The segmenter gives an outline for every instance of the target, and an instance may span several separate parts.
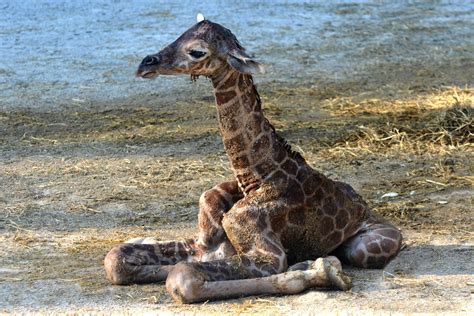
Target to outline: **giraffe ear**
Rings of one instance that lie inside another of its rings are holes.
[[[239,49],[234,49],[227,53],[227,63],[232,67],[238,71],[242,73],[249,73],[247,74],[256,73],[265,73],[264,67],[258,62],[254,60],[243,51]]]

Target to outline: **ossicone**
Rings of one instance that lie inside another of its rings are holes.
[[[203,14],[202,13],[198,13],[196,18],[198,23],[199,22],[206,20],[205,19],[205,18]]]

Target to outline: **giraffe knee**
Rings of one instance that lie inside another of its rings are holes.
[[[104,260],[104,266],[107,278],[112,284],[117,285],[125,285],[133,283],[133,278],[131,274],[127,272],[127,265],[128,265],[125,261],[125,256],[130,250],[127,248],[131,248],[126,244],[122,244],[111,249],[106,256]]]
[[[384,227],[377,230],[376,229],[377,235],[368,234],[364,234],[358,238],[357,237],[347,244],[346,249],[347,258],[350,263],[355,266],[372,269],[382,269],[398,254],[401,247],[402,236],[400,231],[392,227],[388,228]]]
[[[385,256],[386,260],[383,264],[378,263],[378,267],[381,268],[385,267],[391,260],[397,256],[401,248],[402,242],[402,235],[400,231],[396,228],[392,228],[388,234],[387,232],[382,239],[379,244],[382,252]],[[372,265],[377,265],[377,259],[373,264],[372,261],[368,259],[368,265],[374,264]]]
[[[181,262],[176,264],[169,274],[166,283],[166,288],[168,292],[173,298],[176,301],[182,303],[191,303],[196,302],[202,300],[200,297],[201,292],[204,281],[202,277],[200,272],[195,269],[193,265],[185,262]]]
[[[260,215],[251,209],[243,208],[236,208],[224,215],[222,222],[222,226],[227,236],[227,237],[238,252],[246,252],[253,246],[255,239],[259,232],[265,228],[265,214]]]

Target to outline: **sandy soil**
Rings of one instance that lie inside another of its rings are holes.
[[[473,142],[474,75],[472,29],[469,36],[449,37],[449,33],[464,34],[465,28],[448,19],[433,18],[435,29],[425,28],[399,17],[395,11],[386,10],[383,23],[356,24],[338,34],[343,46],[320,46],[348,54],[358,66],[337,79],[321,73],[313,79],[301,72],[312,55],[302,49],[293,60],[283,61],[283,65],[298,63],[295,77],[282,77],[276,56],[295,56],[279,47],[262,47],[258,53],[271,53],[270,66],[279,75],[272,79],[270,72],[259,85],[266,113],[277,129],[315,167],[331,177],[345,181],[354,186],[375,210],[401,227],[405,236],[405,245],[400,255],[383,270],[363,270],[345,267],[355,286],[350,292],[310,291],[294,296],[245,298],[185,306],[172,303],[162,284],[121,287],[108,285],[104,277],[101,260],[113,245],[136,236],[154,236],[161,240],[192,237],[196,234],[197,202],[202,192],[217,183],[230,178],[231,174],[218,132],[210,84],[204,78],[194,85],[183,85],[185,92],[139,93],[121,98],[84,100],[66,98],[57,106],[11,106],[15,96],[13,89],[5,98],[9,103],[0,111],[0,288],[0,312],[21,312],[211,314],[371,314],[439,313],[472,315],[474,311]],[[365,41],[387,28],[389,23],[396,42],[369,42]],[[341,6],[340,16],[357,16],[358,8]],[[416,19],[416,13],[431,18],[435,11],[418,9],[409,19]],[[428,58],[422,53],[431,49],[436,58]],[[387,192],[399,193],[395,197],[381,198]],[[171,79],[159,78],[153,85]],[[331,33],[331,25],[322,35]],[[449,53],[441,53],[449,46]]]

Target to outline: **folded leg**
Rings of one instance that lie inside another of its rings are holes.
[[[347,240],[336,249],[333,254],[343,261],[354,266],[373,269],[379,269],[385,267],[389,261],[393,259],[398,253],[401,247],[402,235],[400,231],[390,224],[373,217],[364,222],[358,233]]]
[[[263,206],[247,201],[240,201],[224,216],[223,225],[227,236],[239,255],[237,255],[220,260],[206,262],[178,263],[170,273],[166,282],[166,288],[173,298],[178,301],[187,303],[249,295],[266,294],[291,294],[298,293],[310,287],[319,286],[346,289],[350,288],[350,280],[340,271],[340,263],[336,267],[331,260],[320,259],[305,271],[293,271],[285,272],[287,268],[287,261],[285,252],[280,240],[278,231],[274,231],[270,223],[270,216],[278,215],[279,210],[274,209],[267,209]],[[275,203],[268,204],[273,207]]]
[[[114,284],[148,283],[164,281],[174,265],[181,261],[206,261],[224,258],[235,254],[235,250],[229,242],[221,225],[224,214],[243,196],[239,189],[236,181],[222,183],[203,193],[200,200],[199,225],[199,236],[197,241],[192,240],[178,241],[157,241],[152,238],[136,238],[115,247],[106,256],[104,262],[107,278]]]
[[[222,221],[225,213],[229,211],[236,202],[243,198],[243,194],[239,189],[237,181],[228,181],[220,184],[207,191],[202,194],[199,202],[200,210],[198,216],[199,233],[197,243],[202,251],[199,261],[209,261],[222,259],[235,254],[235,250],[230,243],[222,226]]]
[[[173,265],[181,261],[191,261],[196,251],[195,241],[191,240],[185,241],[166,241],[149,244],[150,243],[124,243],[113,248],[106,256],[104,260],[104,265],[107,277],[111,283],[123,285],[135,283],[151,283],[165,280]]]

